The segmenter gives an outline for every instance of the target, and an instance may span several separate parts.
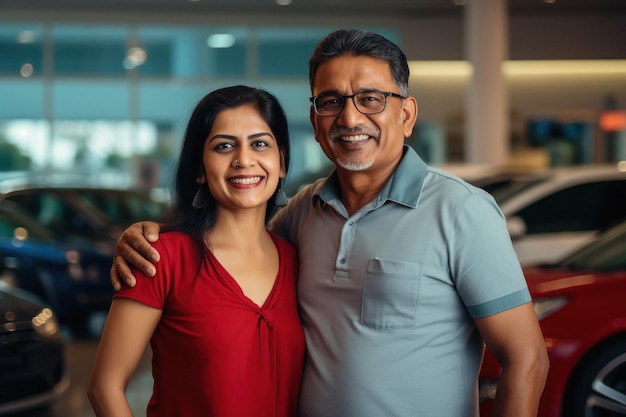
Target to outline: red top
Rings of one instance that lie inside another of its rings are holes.
[[[188,235],[178,232],[161,233],[159,240],[153,245],[161,254],[161,261],[156,264],[157,274],[153,279],[136,270],[137,286],[117,292],[115,296],[130,298],[163,311],[163,315],[151,339],[154,387],[147,411],[147,417],[196,417],[200,416],[223,417],[292,417],[297,415],[297,404],[302,372],[305,342],[297,308],[295,287],[298,268],[295,248],[275,235],[271,235],[279,252],[280,260],[279,272],[273,288],[263,306],[259,307],[244,295],[236,281],[211,254],[202,254],[196,244]]]

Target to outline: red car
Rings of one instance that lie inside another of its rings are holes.
[[[550,368],[545,389],[539,407],[538,417],[603,417],[626,416],[626,221],[603,233],[591,244],[555,264],[524,268],[525,274],[534,303],[550,358]],[[492,399],[495,395],[500,368],[491,354],[487,350],[480,375],[481,417],[491,416]]]

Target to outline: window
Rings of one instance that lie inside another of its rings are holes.
[[[626,194],[626,180],[614,180],[612,181],[602,181],[572,186],[549,195],[521,210],[515,215],[520,217],[525,221],[528,234],[552,233],[567,231],[591,231],[601,229],[617,221],[626,215],[626,205],[622,197]]]

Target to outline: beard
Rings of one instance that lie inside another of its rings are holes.
[[[336,142],[340,141],[342,135],[366,134],[375,140],[377,140],[381,132],[377,129],[367,129],[359,126],[354,128],[349,128],[337,127],[330,132],[330,137],[331,141]],[[337,158],[335,162],[339,166],[350,171],[363,171],[368,169],[374,164],[375,160],[364,160],[356,158],[351,158],[347,159]]]
[[[368,169],[374,164],[374,160],[367,161],[363,161],[359,159],[337,159],[336,164],[345,169],[351,171],[363,171]]]

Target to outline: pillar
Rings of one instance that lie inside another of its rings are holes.
[[[508,58],[508,19],[507,0],[468,0],[465,9],[465,47],[466,57],[473,68],[466,93],[465,106],[465,160],[469,163],[504,164],[508,161],[510,144],[508,93],[502,67],[503,62]]]

